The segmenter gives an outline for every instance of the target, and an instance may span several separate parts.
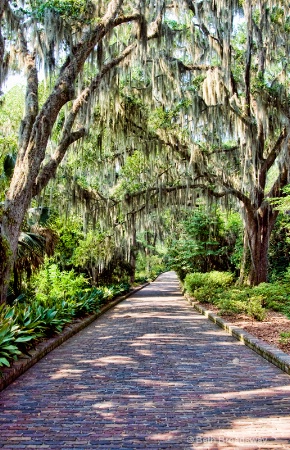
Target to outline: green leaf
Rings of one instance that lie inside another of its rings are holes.
[[[2,357],[0,357],[0,366],[6,365],[4,366],[10,367],[10,363],[9,362],[6,358]]]
[[[36,338],[37,336],[38,335],[35,334],[31,335],[21,336],[14,340],[16,341],[13,342],[18,343],[28,342]]]

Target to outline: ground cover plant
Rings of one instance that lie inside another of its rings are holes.
[[[35,278],[34,282],[39,283],[34,295],[22,296],[15,300],[12,305],[3,304],[0,308],[0,368],[4,366],[9,367],[12,361],[18,359],[21,354],[29,354],[29,350],[40,340],[48,338],[62,331],[65,325],[72,322],[76,319],[98,311],[100,307],[117,296],[127,292],[131,286],[127,283],[121,283],[108,286],[88,287],[86,280],[82,275],[77,275],[73,270],[61,272],[56,265],[46,266]],[[46,277],[42,276],[46,272]]]
[[[277,311],[285,315],[290,319],[290,287],[289,282],[290,270],[288,269],[281,280],[271,283],[262,283],[258,286],[253,287],[242,285],[238,285],[232,273],[226,272],[219,272],[215,271],[206,273],[195,272],[186,276],[184,282],[184,288],[187,293],[199,302],[213,304],[219,309],[219,314],[226,315],[244,314],[257,320],[261,321],[265,319],[267,310]]]

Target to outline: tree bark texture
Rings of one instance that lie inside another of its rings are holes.
[[[132,218],[132,222],[131,227],[132,225],[131,234],[131,241],[130,256],[129,261],[132,271],[130,277],[130,282],[132,285],[135,281],[136,264],[137,250],[137,235],[135,217],[133,214]]]
[[[268,253],[270,237],[279,211],[273,211],[273,208],[266,202],[263,206],[256,211],[246,212],[245,220],[246,224],[246,231],[250,255],[250,268],[248,280],[250,285],[257,285],[263,282],[268,282]]]

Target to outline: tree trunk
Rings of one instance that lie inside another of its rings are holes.
[[[111,59],[93,79],[89,87],[84,89],[80,95],[76,98],[75,87],[75,81],[83,69],[85,62],[96,46],[114,27],[126,22],[137,21],[141,18],[139,12],[129,16],[122,15],[118,17],[123,0],[112,0],[108,3],[107,10],[102,19],[79,43],[70,54],[60,70],[60,74],[53,89],[39,111],[38,100],[38,79],[34,51],[30,54],[25,36],[25,30],[20,26],[21,53],[24,60],[27,74],[27,86],[25,108],[25,114],[20,127],[18,156],[4,207],[0,215],[0,303],[5,302],[11,272],[16,255],[19,235],[24,217],[33,196],[37,195],[54,175],[69,146],[85,134],[85,128],[73,132],[75,119],[84,102],[97,90],[103,77],[129,55],[137,47],[137,39],[129,45],[116,57]],[[43,166],[48,141],[59,113],[63,106],[74,98],[74,102],[63,128],[63,134],[60,140],[54,156]],[[157,21],[152,23],[151,35],[147,38],[153,38],[158,35],[159,14]],[[2,35],[0,33],[0,82],[4,47]],[[2,18],[4,9],[2,0],[0,8],[0,19]]]
[[[131,239],[132,239],[130,251],[130,263],[132,272],[131,273],[130,278],[130,282],[132,285],[135,281],[136,264],[137,248],[137,235],[136,228],[135,217],[133,214],[132,219],[132,225],[131,234],[132,232]]]
[[[278,214],[278,212],[273,210],[269,204],[264,203],[258,210],[251,214],[246,214],[246,231],[248,239],[251,261],[250,260],[249,283],[252,286],[268,281],[268,253],[270,237],[272,231]]]
[[[22,282],[21,277],[18,272],[15,264],[14,263],[13,272],[13,289],[15,297],[17,297],[21,292],[21,288]]]
[[[240,269],[239,284],[242,285],[245,281],[246,277],[248,273],[249,265],[249,248],[248,233],[246,232],[244,233],[243,246],[243,251]]]
[[[0,240],[0,303],[5,302],[11,273],[16,256],[18,243],[18,238],[20,233],[20,229],[25,213],[20,205],[18,208],[14,207],[13,210],[14,214],[11,218],[10,208],[4,208],[4,212],[0,224],[1,229]]]

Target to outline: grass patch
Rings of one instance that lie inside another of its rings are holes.
[[[282,344],[289,344],[290,342],[290,332],[282,332],[281,331],[280,336],[279,342]]]

